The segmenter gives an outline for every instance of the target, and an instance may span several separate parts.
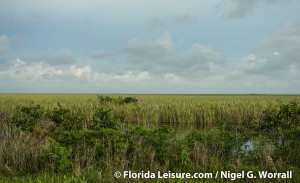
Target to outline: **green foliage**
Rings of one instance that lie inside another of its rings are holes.
[[[196,143],[199,143],[204,144],[205,142],[206,137],[205,136],[202,132],[197,131],[193,131],[189,133],[188,133],[185,138],[187,142],[187,144],[189,148],[194,148]]]
[[[1,180],[0,178],[0,183],[8,183],[6,182],[15,183],[85,183],[89,182],[85,180],[80,178],[73,175],[66,175],[62,176],[56,175],[40,174],[35,176],[29,175],[20,177],[16,177],[5,180]]]
[[[117,130],[119,127],[121,122],[117,119],[113,118],[110,113],[111,111],[111,109],[100,108],[96,108],[94,111],[94,115],[93,117],[91,129],[98,130],[100,130],[104,128],[109,128]]]
[[[300,144],[300,129],[299,125],[300,106],[297,101],[286,102],[271,106],[257,114],[256,118],[250,116],[254,113],[238,108],[245,113],[242,118],[234,118],[236,108],[219,105],[212,105],[206,112],[202,107],[197,106],[197,125],[203,126],[206,130],[174,131],[178,124],[190,126],[191,121],[179,121],[188,117],[194,114],[191,108],[189,113],[184,113],[174,105],[167,104],[163,108],[157,107],[153,113],[146,113],[151,109],[140,104],[134,105],[124,105],[128,103],[137,103],[136,99],[129,97],[98,97],[98,98],[102,105],[91,105],[88,115],[83,115],[85,111],[80,108],[72,108],[64,104],[57,103],[51,107],[46,108],[34,103],[16,108],[15,112],[9,120],[13,124],[20,129],[15,132],[15,128],[11,128],[11,132],[2,130],[0,136],[1,150],[0,155],[0,172],[11,172],[10,174],[26,173],[31,171],[18,171],[18,159],[13,161],[10,155],[15,152],[13,148],[19,150],[18,152],[26,151],[29,156],[40,160],[33,163],[27,163],[28,167],[24,166],[22,169],[32,169],[34,173],[52,172],[50,173],[77,175],[73,177],[59,178],[54,181],[74,182],[87,180],[89,182],[113,181],[113,171],[131,170],[140,171],[138,170],[185,172],[191,172],[225,170],[235,171],[244,170],[292,170],[299,173],[300,156],[299,152]],[[128,124],[126,129],[123,125],[124,121],[144,114],[150,119],[154,115],[163,122],[157,125],[150,121],[145,126],[135,126]],[[20,150],[19,144],[26,143],[32,138],[41,146],[35,147],[29,146]],[[34,156],[35,148],[45,148],[38,156]],[[42,180],[38,177],[30,177],[25,181]],[[210,119],[215,120],[216,124],[207,124]],[[126,116],[130,110],[134,111],[131,116]],[[246,120],[247,124],[243,124],[238,120]],[[124,115],[123,119],[115,117]],[[250,144],[252,148],[244,148]],[[21,152],[15,157],[22,156]],[[214,110],[210,114],[208,110]],[[13,140],[18,142],[13,144]],[[174,125],[168,126],[162,124]]]
[[[54,122],[58,124],[62,124],[63,122],[71,120],[71,114],[70,109],[63,108],[60,103],[57,103],[57,105],[53,107],[49,115],[49,118]]]
[[[263,118],[262,116],[263,123],[261,124],[261,128],[268,131],[272,130],[285,129],[289,129],[300,125],[300,104],[296,101],[290,101],[290,102],[279,105],[279,107],[275,108],[270,108],[263,111]]]
[[[15,125],[22,130],[31,132],[37,126],[44,116],[45,115],[44,108],[39,105],[33,103],[28,106],[17,107],[16,111],[11,120],[14,125]]]
[[[99,95],[101,96],[97,96],[98,99],[101,104],[114,103],[120,105],[132,103],[136,103],[139,101],[135,98],[131,97],[124,97],[126,98],[121,97],[121,96],[117,98],[113,98],[109,96],[105,96]]]
[[[121,104],[137,103],[139,101],[135,98],[131,97],[124,97],[126,98],[120,100],[122,101]]]
[[[70,109],[66,108],[65,108],[59,103],[55,104],[48,113],[47,117],[57,125],[57,127],[61,128],[64,130],[69,130],[78,129],[80,128],[81,116],[77,114],[72,114]]]
[[[262,114],[262,122],[257,124],[259,124],[259,128],[255,128],[256,132],[267,132],[256,141],[255,142],[255,154],[251,157],[260,157],[259,160],[263,159],[265,155],[264,153],[268,148],[269,155],[267,156],[272,156],[273,161],[283,161],[283,162],[291,165],[296,166],[300,164],[300,155],[298,150],[296,150],[300,148],[299,138],[300,140],[300,132],[299,128],[300,122],[300,104],[296,101],[289,101],[291,102],[281,103],[277,106],[264,110]],[[255,129],[247,129],[250,131]],[[270,147],[272,147],[272,151],[270,151]],[[268,138],[268,140],[262,140]]]
[[[99,101],[99,102],[103,104],[104,103],[109,103],[113,101],[113,98],[108,96],[104,96],[100,95],[101,96],[97,96],[97,97]]]
[[[185,139],[181,139],[176,136],[174,131],[168,126],[164,125],[159,128],[151,130],[140,126],[133,129],[129,132],[128,136],[129,140],[128,142],[129,144],[127,152],[127,156],[131,163],[135,161],[133,160],[138,158],[139,162],[152,163],[154,162],[161,166],[167,166],[171,170],[183,170],[184,167],[187,167],[190,162],[190,150]],[[139,156],[142,154],[145,159]]]
[[[67,172],[71,170],[72,166],[72,162],[71,157],[72,149],[67,147],[65,147],[54,141],[52,141],[52,143],[51,147],[49,151],[49,158],[52,163],[51,165],[53,166],[54,171],[61,172]]]
[[[93,183],[97,183],[101,182],[102,178],[102,170],[97,168],[93,166],[89,166],[86,170],[87,171],[84,171],[82,176],[83,176],[86,181],[86,182]]]
[[[147,137],[149,138],[145,139],[147,144],[149,144],[154,148],[155,152],[155,158],[158,163],[162,165],[165,164],[167,160],[170,160],[173,153],[171,150],[173,144],[176,141],[174,132],[172,130],[169,126],[165,126],[165,125],[154,131]]]

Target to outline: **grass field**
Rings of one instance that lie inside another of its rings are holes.
[[[261,171],[280,172],[293,171],[293,179],[258,179],[250,181],[265,182],[276,181],[293,182],[299,182],[300,154],[300,96],[296,95],[142,95],[116,94],[112,95],[82,94],[0,94],[0,182],[128,182],[138,182],[134,179],[114,179],[114,172],[129,170],[136,171],[191,172],[214,172],[222,170],[227,170],[232,172],[251,171],[257,172]],[[196,182],[200,180],[179,179],[139,179],[140,182]],[[201,179],[201,181],[212,182],[230,181],[230,179]],[[241,182],[247,182],[251,180],[245,179],[236,179]]]

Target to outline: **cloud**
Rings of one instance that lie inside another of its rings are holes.
[[[293,0],[222,0],[221,2],[216,5],[217,10],[223,12],[225,12],[224,15],[229,18],[244,18],[248,16],[255,8],[261,5],[266,5],[270,6],[271,5],[275,6],[285,4],[287,4],[294,1],[295,2],[297,1]]]
[[[234,82],[240,82],[245,84],[249,86],[259,86],[268,88],[271,85],[279,91],[281,87],[282,88],[294,90],[294,91],[299,90],[300,76],[300,26],[296,24],[286,23],[277,31],[271,34],[266,36],[257,44],[253,50],[253,53],[241,58],[241,61],[234,66],[225,76],[226,80]],[[261,85],[266,84],[266,87]]]
[[[76,83],[81,82],[95,84],[99,81],[102,82],[112,82],[116,83],[121,82],[139,82],[147,80],[151,78],[150,73],[146,71],[135,71],[131,70],[121,73],[107,73],[92,71],[91,65],[86,65],[81,67],[74,65],[67,67],[59,68],[54,66],[50,66],[42,62],[36,63],[27,63],[21,59],[17,58],[12,63],[9,68],[0,71],[0,75],[1,81],[10,80],[13,84],[13,82],[18,83],[23,82],[25,85],[27,81],[29,84],[33,81],[40,81],[40,82],[52,80],[52,81],[57,80],[67,83],[73,82]]]
[[[191,78],[198,77],[204,77],[212,71],[213,67],[217,67],[224,59],[222,55],[215,48],[211,46],[206,46],[199,43],[193,44],[188,50],[179,52],[176,51],[176,44],[173,42],[171,33],[165,32],[162,36],[158,38],[140,37],[135,38],[128,41],[123,47],[123,51],[127,56],[125,60],[129,68],[134,68],[137,70],[147,70],[151,72],[162,76],[167,73],[171,73],[178,76]]]
[[[50,21],[50,18],[47,16],[41,15],[43,14],[36,13],[32,15],[31,18],[36,21],[46,23]]]
[[[300,67],[300,25],[296,24],[286,23],[278,30],[273,33],[266,36],[260,41],[256,45],[253,50],[253,53],[246,56],[241,59],[241,61],[244,65],[246,70],[255,72],[263,74],[264,73],[268,73],[281,71],[288,70],[292,66],[296,67]]]
[[[253,50],[253,53],[246,56],[242,58],[240,63],[232,73],[235,77],[242,79],[243,78],[247,80],[250,78],[263,81],[263,80],[271,82],[292,82],[292,81],[300,83],[300,69],[300,26],[296,24],[287,23],[278,30],[271,34],[266,36],[257,44]]]
[[[169,28],[173,26],[187,24],[196,23],[198,19],[188,14],[184,14],[182,15],[174,16],[170,18],[164,18],[166,19],[158,18],[154,18],[149,21],[148,26],[151,29],[162,29],[164,30]]]
[[[16,83],[27,81],[37,81],[51,79],[57,79],[64,74],[62,70],[52,67],[45,66],[43,63],[34,64],[29,65],[24,61],[18,58],[14,61],[14,62],[12,66],[11,65],[8,69],[1,71],[0,70],[0,75],[2,79],[2,81],[8,79],[6,80],[10,80],[10,82],[18,82]]]
[[[21,58],[24,60],[26,60],[26,62],[30,63],[37,62],[35,63],[41,62],[46,63],[53,66],[58,65],[68,65],[73,64],[78,62],[74,55],[67,49],[56,52],[50,51],[49,51],[42,53],[35,53],[26,55]]]
[[[95,51],[91,53],[89,57],[93,59],[100,59],[113,57],[113,53],[108,51],[102,50],[100,51]]]
[[[2,68],[1,75],[6,78],[10,78],[9,80],[18,82],[21,80],[25,82],[50,80],[63,82],[86,83],[106,83],[115,84],[135,82],[140,83],[148,81],[155,83],[167,82],[171,85],[188,84],[192,84],[191,82],[199,81],[199,79],[214,78],[219,71],[224,59],[220,52],[212,46],[208,46],[198,43],[193,44],[186,50],[177,51],[175,42],[173,41],[171,33],[165,31],[161,36],[155,37],[145,36],[132,38],[126,42],[122,48],[122,52],[118,54],[109,51],[101,50],[92,52],[85,57],[80,58],[67,49],[56,52],[50,51],[39,53],[28,54],[8,63],[9,65],[6,69]],[[94,60],[110,58],[108,62],[97,62]]]
[[[172,42],[172,37],[170,33],[166,32],[158,39],[154,39],[147,37],[140,37],[134,38],[130,40],[124,45],[122,50],[129,55],[130,58],[129,61],[135,63],[140,63],[144,61],[145,60],[149,61],[150,58],[153,62],[159,62],[163,60],[158,60],[158,58],[164,58],[169,56],[173,51],[175,45],[173,41]]]
[[[259,57],[253,54],[251,54],[242,58],[241,57],[241,62],[236,64],[234,68],[233,66],[230,71],[226,73],[225,77],[227,81],[238,81],[242,83],[252,83],[253,85],[259,83],[267,82],[271,83],[284,82],[289,83],[286,81],[292,81],[292,80],[300,82],[299,77],[300,79],[300,64],[293,63],[289,63],[284,60],[275,58],[277,55],[263,57]]]
[[[239,62],[234,63],[228,68],[226,72],[223,72],[224,80],[222,83],[231,88],[236,88],[236,85],[240,87],[240,91],[252,91],[256,93],[299,93],[300,73],[300,26],[297,24],[286,23],[281,28],[265,37],[255,45],[251,53],[241,58]]]
[[[283,63],[300,63],[300,24],[286,23],[279,30],[274,33],[267,36],[259,43],[255,49],[255,53],[256,52],[261,56],[265,56],[270,57],[275,60],[279,60]]]
[[[91,73],[91,66],[89,65],[85,66],[81,68],[76,66],[77,65],[74,65],[70,67],[70,70],[73,75],[78,78],[85,77],[90,77]]]
[[[182,81],[183,79],[183,78],[179,76],[172,73],[167,73],[164,75],[164,79],[165,79],[177,82],[178,81]]]
[[[10,49],[9,42],[9,38],[5,35],[0,35],[0,56],[7,53]]]
[[[170,33],[166,32],[159,38],[155,39],[147,37],[137,37],[130,40],[123,47],[122,51],[128,55],[126,62],[130,64],[130,66],[135,65],[140,65],[147,64],[145,65],[151,64],[149,65],[161,64],[164,62],[168,62],[168,61],[172,55],[175,44],[172,40],[172,37]]]
[[[150,72],[144,71],[139,72],[135,71],[136,72],[132,71],[129,71],[124,74],[122,75],[112,75],[111,78],[112,79],[116,80],[115,79],[127,82],[131,82],[135,81],[133,82],[143,81],[151,78],[150,74],[148,73]]]

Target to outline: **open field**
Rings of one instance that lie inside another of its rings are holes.
[[[168,124],[174,127],[193,128],[198,125],[212,124],[217,122],[226,115],[226,118],[236,123],[247,123],[253,120],[257,120],[261,117],[262,111],[275,105],[289,101],[294,100],[300,101],[300,96],[296,95],[210,95],[142,95],[117,94],[113,95],[106,95],[115,97],[124,96],[134,97],[138,100],[138,104],[118,105],[109,102],[107,106],[112,109],[112,113],[115,117],[124,116],[124,122],[131,124],[137,124],[156,127],[162,124]],[[0,94],[1,111],[14,111],[16,106],[23,105],[27,105],[33,102],[43,106],[50,107],[54,105],[58,102],[62,105],[70,109],[75,113],[79,113],[84,116],[86,121],[90,121],[92,114],[94,108],[101,106],[96,94]]]
[[[108,95],[86,94],[0,94],[0,181],[53,182],[138,182],[133,179],[117,179],[112,176],[115,171],[121,171],[130,170],[138,172],[142,171],[185,172],[213,172],[224,170],[233,172],[250,171],[256,172],[260,171],[279,172],[293,171],[293,179],[284,179],[284,182],[300,182],[300,96],[296,95],[137,95],[122,94]],[[230,181],[230,179],[201,179],[201,181],[212,182]],[[282,181],[282,179],[255,179],[259,182]],[[177,182],[177,179],[154,180],[158,182]],[[141,182],[154,182],[150,179],[140,179]],[[198,180],[185,179],[180,182],[190,182]],[[241,182],[248,182],[250,179],[236,179]]]

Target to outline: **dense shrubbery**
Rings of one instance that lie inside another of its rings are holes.
[[[109,96],[105,96],[101,95],[97,97],[100,103],[104,104],[107,103],[113,103],[121,105],[126,104],[132,103],[136,103],[139,101],[135,98],[131,97],[124,97],[126,98],[121,97],[121,96],[117,98],[113,98]]]
[[[20,130],[20,134],[24,134],[24,138],[39,139],[39,147],[43,150],[37,151],[36,163],[26,167],[18,168],[10,156],[0,158],[1,163],[6,165],[14,175],[32,173],[46,173],[58,174],[68,173],[77,176],[79,181],[96,182],[101,180],[114,181],[113,172],[125,170],[141,171],[142,170],[160,171],[194,172],[223,170],[238,171],[257,168],[263,170],[277,171],[277,169],[289,170],[291,168],[299,173],[300,166],[300,121],[300,106],[298,102],[293,101],[288,103],[281,104],[276,108],[269,109],[263,112],[262,120],[244,126],[228,121],[225,115],[218,122],[218,126],[207,132],[194,131],[184,134],[178,134],[169,126],[164,125],[155,129],[150,129],[142,126],[130,127],[126,129],[122,128],[122,120],[114,118],[111,114],[111,110],[106,107],[100,106],[94,109],[92,120],[88,124],[83,117],[58,103],[51,108],[45,108],[36,104],[18,107],[11,120],[12,124]],[[101,96],[97,98],[102,102],[116,102],[122,104],[138,101],[129,97],[115,99]],[[23,157],[28,159],[29,154],[24,152]],[[33,147],[27,147],[26,151]],[[4,172],[2,166],[0,171]]]

